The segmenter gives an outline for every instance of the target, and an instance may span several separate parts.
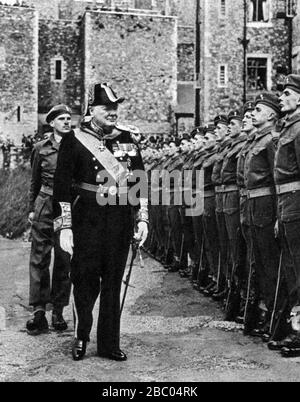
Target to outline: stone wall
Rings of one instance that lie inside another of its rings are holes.
[[[74,112],[80,113],[81,109],[82,93],[81,85],[83,78],[83,58],[80,52],[81,49],[80,22],[64,20],[40,20],[39,25],[39,113],[45,113],[54,105],[60,103],[66,103],[72,108]],[[52,64],[55,59],[61,57],[63,62],[63,80],[59,82],[53,80]]]
[[[37,13],[34,9],[21,7],[13,7],[0,5],[0,72],[1,76],[0,85],[0,134],[5,137],[9,135],[13,139],[16,144],[20,143],[22,134],[33,134],[37,127],[37,112],[38,90],[37,86],[38,78],[38,18]]]
[[[228,111],[241,106],[243,101],[243,88],[244,84],[243,75],[243,47],[239,40],[243,38],[244,18],[243,0],[227,0],[227,16],[222,18],[219,13],[219,2],[212,2],[208,0],[202,0],[202,24],[201,41],[202,56],[201,75],[202,79],[201,86],[201,116],[203,121],[212,120],[217,113]],[[270,58],[270,71],[269,90],[276,89],[277,81],[280,81],[280,75],[277,70],[288,64],[288,28],[285,20],[276,18],[278,2],[272,1],[272,18],[271,23],[248,27],[247,36],[249,40],[248,54],[265,56]],[[219,86],[218,73],[220,63],[228,66],[228,81],[227,86],[223,88]],[[257,93],[248,92],[248,97],[253,98]]]
[[[121,120],[138,126],[143,133],[169,133],[173,123],[173,112],[176,104],[177,76],[177,28],[176,19],[168,17],[141,16],[126,14],[95,12],[87,12],[85,16],[85,57],[84,80],[86,90],[90,83],[98,80],[111,82],[118,93],[126,96],[126,101],[121,108]]]

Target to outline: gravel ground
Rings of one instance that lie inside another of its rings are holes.
[[[170,381],[181,382],[198,381],[202,382],[255,381],[300,381],[300,358],[286,360],[276,353],[269,351],[266,346],[259,341],[243,336],[240,326],[222,321],[222,312],[218,306],[195,292],[187,279],[182,279],[176,274],[169,274],[156,262],[145,256],[146,269],[135,266],[131,283],[134,287],[129,288],[127,301],[122,320],[122,347],[128,355],[128,361],[123,363],[109,361],[96,356],[95,327],[93,329],[86,357],[82,362],[74,362],[69,351],[73,336],[71,307],[67,307],[66,314],[70,329],[61,335],[51,331],[47,334],[32,338],[26,334],[25,324],[30,315],[28,307],[28,265],[30,244],[16,241],[0,240],[0,305],[6,309],[6,330],[0,331],[0,382],[112,382],[163,382]]]

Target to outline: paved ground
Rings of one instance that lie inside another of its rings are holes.
[[[158,263],[146,258],[146,269],[136,266],[132,280],[134,287],[129,289],[127,304],[122,321],[122,347],[130,358],[124,363],[113,362],[96,357],[95,331],[93,331],[86,358],[83,362],[73,362],[70,353],[70,346],[73,335],[71,330],[62,334],[51,333],[37,337],[29,337],[24,330],[25,322],[31,316],[27,307],[28,293],[28,271],[29,243],[0,240],[0,305],[6,309],[6,330],[0,331],[0,381],[39,382],[43,381],[68,382],[86,381],[91,382],[173,381],[177,382],[198,381],[300,381],[300,359],[284,360],[278,354],[268,351],[267,347],[257,340],[243,336],[238,327],[222,322],[222,313],[216,305],[201,296],[191,288],[189,281],[180,279],[177,274],[167,274]],[[71,308],[67,309],[67,318],[71,328]]]

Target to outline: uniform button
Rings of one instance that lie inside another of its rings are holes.
[[[93,157],[93,161],[96,161],[96,159],[97,158]]]
[[[96,165],[95,168],[95,170],[98,170],[99,169]]]

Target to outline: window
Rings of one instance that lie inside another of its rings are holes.
[[[248,18],[249,22],[257,22],[268,23],[270,20],[271,4],[271,0],[249,0],[248,5]]]
[[[55,63],[55,80],[61,80],[62,78],[62,60],[56,60]]]
[[[227,13],[226,0],[219,0],[219,14],[221,18],[227,17],[226,16]]]
[[[17,109],[17,122],[20,123],[21,121],[22,115],[21,106],[18,106]]]
[[[258,58],[252,57],[247,58],[247,86],[248,90],[253,91],[259,91],[268,89],[268,59],[263,57]]]
[[[59,83],[64,81],[65,75],[65,63],[62,57],[56,57],[52,59],[51,60],[51,81]]]
[[[295,16],[296,12],[296,4],[295,0],[286,0],[286,16],[290,18],[293,18]]]
[[[218,82],[218,86],[221,87],[226,87],[228,82],[228,76],[227,69],[227,65],[223,64],[221,65],[219,65]]]

